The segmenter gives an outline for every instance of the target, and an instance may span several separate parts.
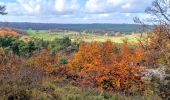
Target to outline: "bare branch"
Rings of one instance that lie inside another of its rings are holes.
[[[164,0],[156,0],[152,3],[152,7],[148,7],[145,12],[149,14],[153,15],[157,17],[157,19],[161,20],[160,21],[165,23],[166,22],[170,23],[170,13],[169,15],[170,11],[169,13],[170,7],[169,3]]]
[[[7,14],[6,10],[6,6],[0,6],[0,15],[6,15]]]

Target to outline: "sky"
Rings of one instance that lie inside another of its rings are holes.
[[[45,23],[120,23],[118,24],[127,23],[134,23],[133,20],[134,17],[139,17],[143,19],[147,18],[149,16],[144,12],[146,8],[146,7],[150,6],[153,0],[0,0],[0,5],[6,5],[8,15],[2,16],[0,16],[0,21],[5,22],[24,22]]]

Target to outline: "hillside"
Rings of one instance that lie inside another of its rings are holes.
[[[24,23],[8,22],[0,22],[0,27],[12,27],[14,28],[28,30],[28,29],[37,30],[43,30],[58,29],[63,30],[76,31],[80,32],[85,31],[95,32],[97,31],[101,32],[105,31],[110,32],[116,32],[129,33],[136,32],[140,32],[144,31],[140,28],[142,28],[142,26],[135,24],[60,24],[44,23]]]

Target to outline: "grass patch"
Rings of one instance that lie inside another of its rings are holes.
[[[30,31],[32,32],[28,32],[28,35],[33,38],[37,38],[51,41],[55,39],[56,38],[62,38],[67,36],[68,37],[73,41],[82,41],[91,42],[93,41],[104,42],[108,40],[112,40],[110,41],[117,43],[122,43],[124,39],[126,39],[130,42],[137,42],[140,37],[139,35],[127,35],[118,37],[112,36],[97,35],[91,34],[79,34],[75,32],[66,32],[62,33],[60,32],[51,34],[47,31]]]

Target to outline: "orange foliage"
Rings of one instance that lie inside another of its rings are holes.
[[[7,72],[11,73],[9,72],[13,72],[17,71],[17,70],[20,66],[22,64],[22,60],[18,57],[13,54],[13,53],[6,51],[2,48],[0,48],[0,74],[2,74]]]
[[[144,44],[146,44],[146,49],[147,47],[146,51],[148,55],[148,64],[149,62],[150,66],[154,66],[160,64],[165,65],[170,67],[170,36],[169,27],[163,26],[159,26],[157,27],[152,31],[154,32],[149,33],[148,38],[149,38],[149,42],[147,41],[145,42],[148,42]]]
[[[21,35],[19,34],[15,31],[11,30],[13,29],[7,28],[4,28],[0,29],[0,36],[12,36],[17,37]]]
[[[106,89],[113,89],[120,90],[129,89],[132,85],[136,84],[139,85],[143,82],[141,80],[142,74],[141,76],[140,71],[142,67],[139,63],[145,60],[144,53],[141,49],[137,48],[133,49],[130,48],[127,43],[121,44],[120,48],[119,48],[113,43],[109,41],[102,43],[92,42],[94,43],[81,43],[79,51],[75,56],[75,58],[68,64],[68,68],[69,72],[74,73],[78,73],[79,76],[83,77],[86,81],[89,80],[89,81],[94,83],[96,86],[100,86]]]
[[[44,73],[49,74],[53,73],[55,71],[56,67],[56,63],[57,63],[59,59],[57,55],[53,55],[49,52],[51,51],[45,50],[43,50],[37,53],[34,53],[32,57],[29,59],[28,64],[29,64],[34,67],[40,69],[44,71]]]

